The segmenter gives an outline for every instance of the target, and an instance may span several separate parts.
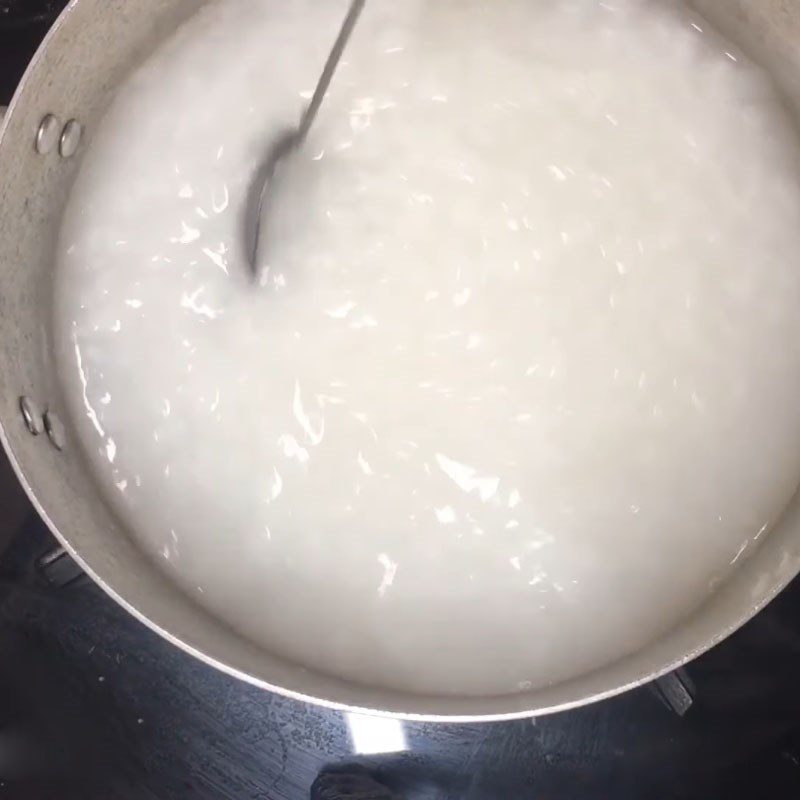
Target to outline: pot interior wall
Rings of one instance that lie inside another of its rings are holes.
[[[66,450],[57,453],[44,436],[31,437],[18,411],[18,396],[25,394],[67,418],[51,358],[49,334],[52,275],[56,238],[63,204],[82,157],[90,157],[92,132],[121,78],[205,0],[77,0],[68,8],[27,74],[6,121],[0,144],[0,418],[4,440],[20,475],[49,525],[91,574],[124,605],[169,638],[223,668],[260,683],[333,703],[414,715],[459,717],[515,715],[580,704],[646,680],[703,650],[735,629],[786,584],[800,568],[800,501],[796,497],[781,523],[760,548],[697,614],[646,649],[585,676],[546,689],[501,698],[423,697],[356,686],[299,668],[261,650],[228,629],[172,586],[126,535],[98,493],[76,441],[68,439]],[[696,0],[697,9],[774,71],[792,108],[800,108],[800,5],[774,0]],[[62,122],[75,117],[87,131],[78,155],[65,161],[55,151],[43,157],[32,147],[39,122],[44,113],[54,113]]]
[[[781,88],[789,108],[796,119],[800,120],[800,29],[800,6],[791,0],[692,0],[691,4],[732,41],[740,45],[744,51],[768,70]]]

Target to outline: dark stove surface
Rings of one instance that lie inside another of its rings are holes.
[[[531,721],[478,725],[407,724],[329,711],[274,696],[217,672],[166,643],[123,611],[61,557],[43,566],[57,545],[17,490],[0,456],[0,548],[7,546],[0,559],[0,798],[71,800],[218,800],[306,800],[316,779],[319,798],[339,800],[349,784],[366,800],[392,796],[415,800],[727,800],[800,798],[800,580],[796,582],[745,628],[688,667],[685,673],[594,706]],[[0,105],[6,104],[27,62],[63,0],[0,0]],[[348,778],[318,778],[333,769],[352,775]]]
[[[42,21],[49,23],[57,15],[64,3],[59,0],[0,0],[0,23],[7,27],[16,26],[20,27]]]

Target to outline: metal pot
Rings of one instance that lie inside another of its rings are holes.
[[[45,39],[17,90],[0,132],[0,436],[24,488],[49,527],[75,559],[113,599],[162,636],[219,669],[273,691],[326,705],[420,718],[497,719],[535,715],[588,703],[646,682],[702,653],[739,627],[772,599],[800,570],[800,497],[796,496],[782,519],[757,550],[699,610],[646,648],[595,671],[542,689],[495,697],[424,696],[360,686],[291,664],[246,640],[182,594],[140,550],[113,515],[93,479],[78,444],[60,424],[66,421],[66,408],[54,367],[50,326],[55,245],[63,207],[82,157],[90,157],[92,133],[116,87],[143,58],[206,0],[73,0]],[[800,120],[800,4],[777,0],[696,0],[696,8],[772,72]]]

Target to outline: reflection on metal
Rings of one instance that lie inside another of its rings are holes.
[[[77,120],[71,119],[65,125],[61,134],[59,145],[59,153],[64,158],[68,158],[75,154],[80,143],[82,132],[82,126]]]
[[[39,435],[44,429],[44,425],[41,412],[36,402],[26,395],[19,398],[19,404],[23,419],[28,430],[34,436]]]
[[[403,722],[397,719],[359,714],[350,712],[346,716],[353,751],[357,754],[365,755],[401,752],[408,749],[404,726]]]
[[[57,450],[63,450],[66,442],[66,436],[63,424],[57,415],[53,412],[49,410],[45,412],[43,419],[44,426],[50,441]]]
[[[59,139],[61,127],[58,118],[51,114],[47,114],[43,118],[37,131],[35,142],[36,151],[40,154],[44,155],[50,152],[55,146]]]

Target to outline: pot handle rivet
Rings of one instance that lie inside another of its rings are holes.
[[[45,429],[41,412],[36,402],[26,395],[19,398],[19,406],[26,426],[29,432],[35,436],[40,434]]]
[[[63,450],[66,442],[66,438],[64,426],[57,415],[52,410],[47,410],[44,414],[43,420],[45,430],[52,445],[59,451]]]
[[[62,131],[59,143],[59,153],[64,158],[68,158],[75,154],[79,146],[82,134],[82,125],[75,119],[70,119],[65,125]]]
[[[59,139],[61,127],[59,120],[52,114],[46,114],[41,121],[36,135],[35,146],[38,153],[44,155],[50,152],[55,146]]]

